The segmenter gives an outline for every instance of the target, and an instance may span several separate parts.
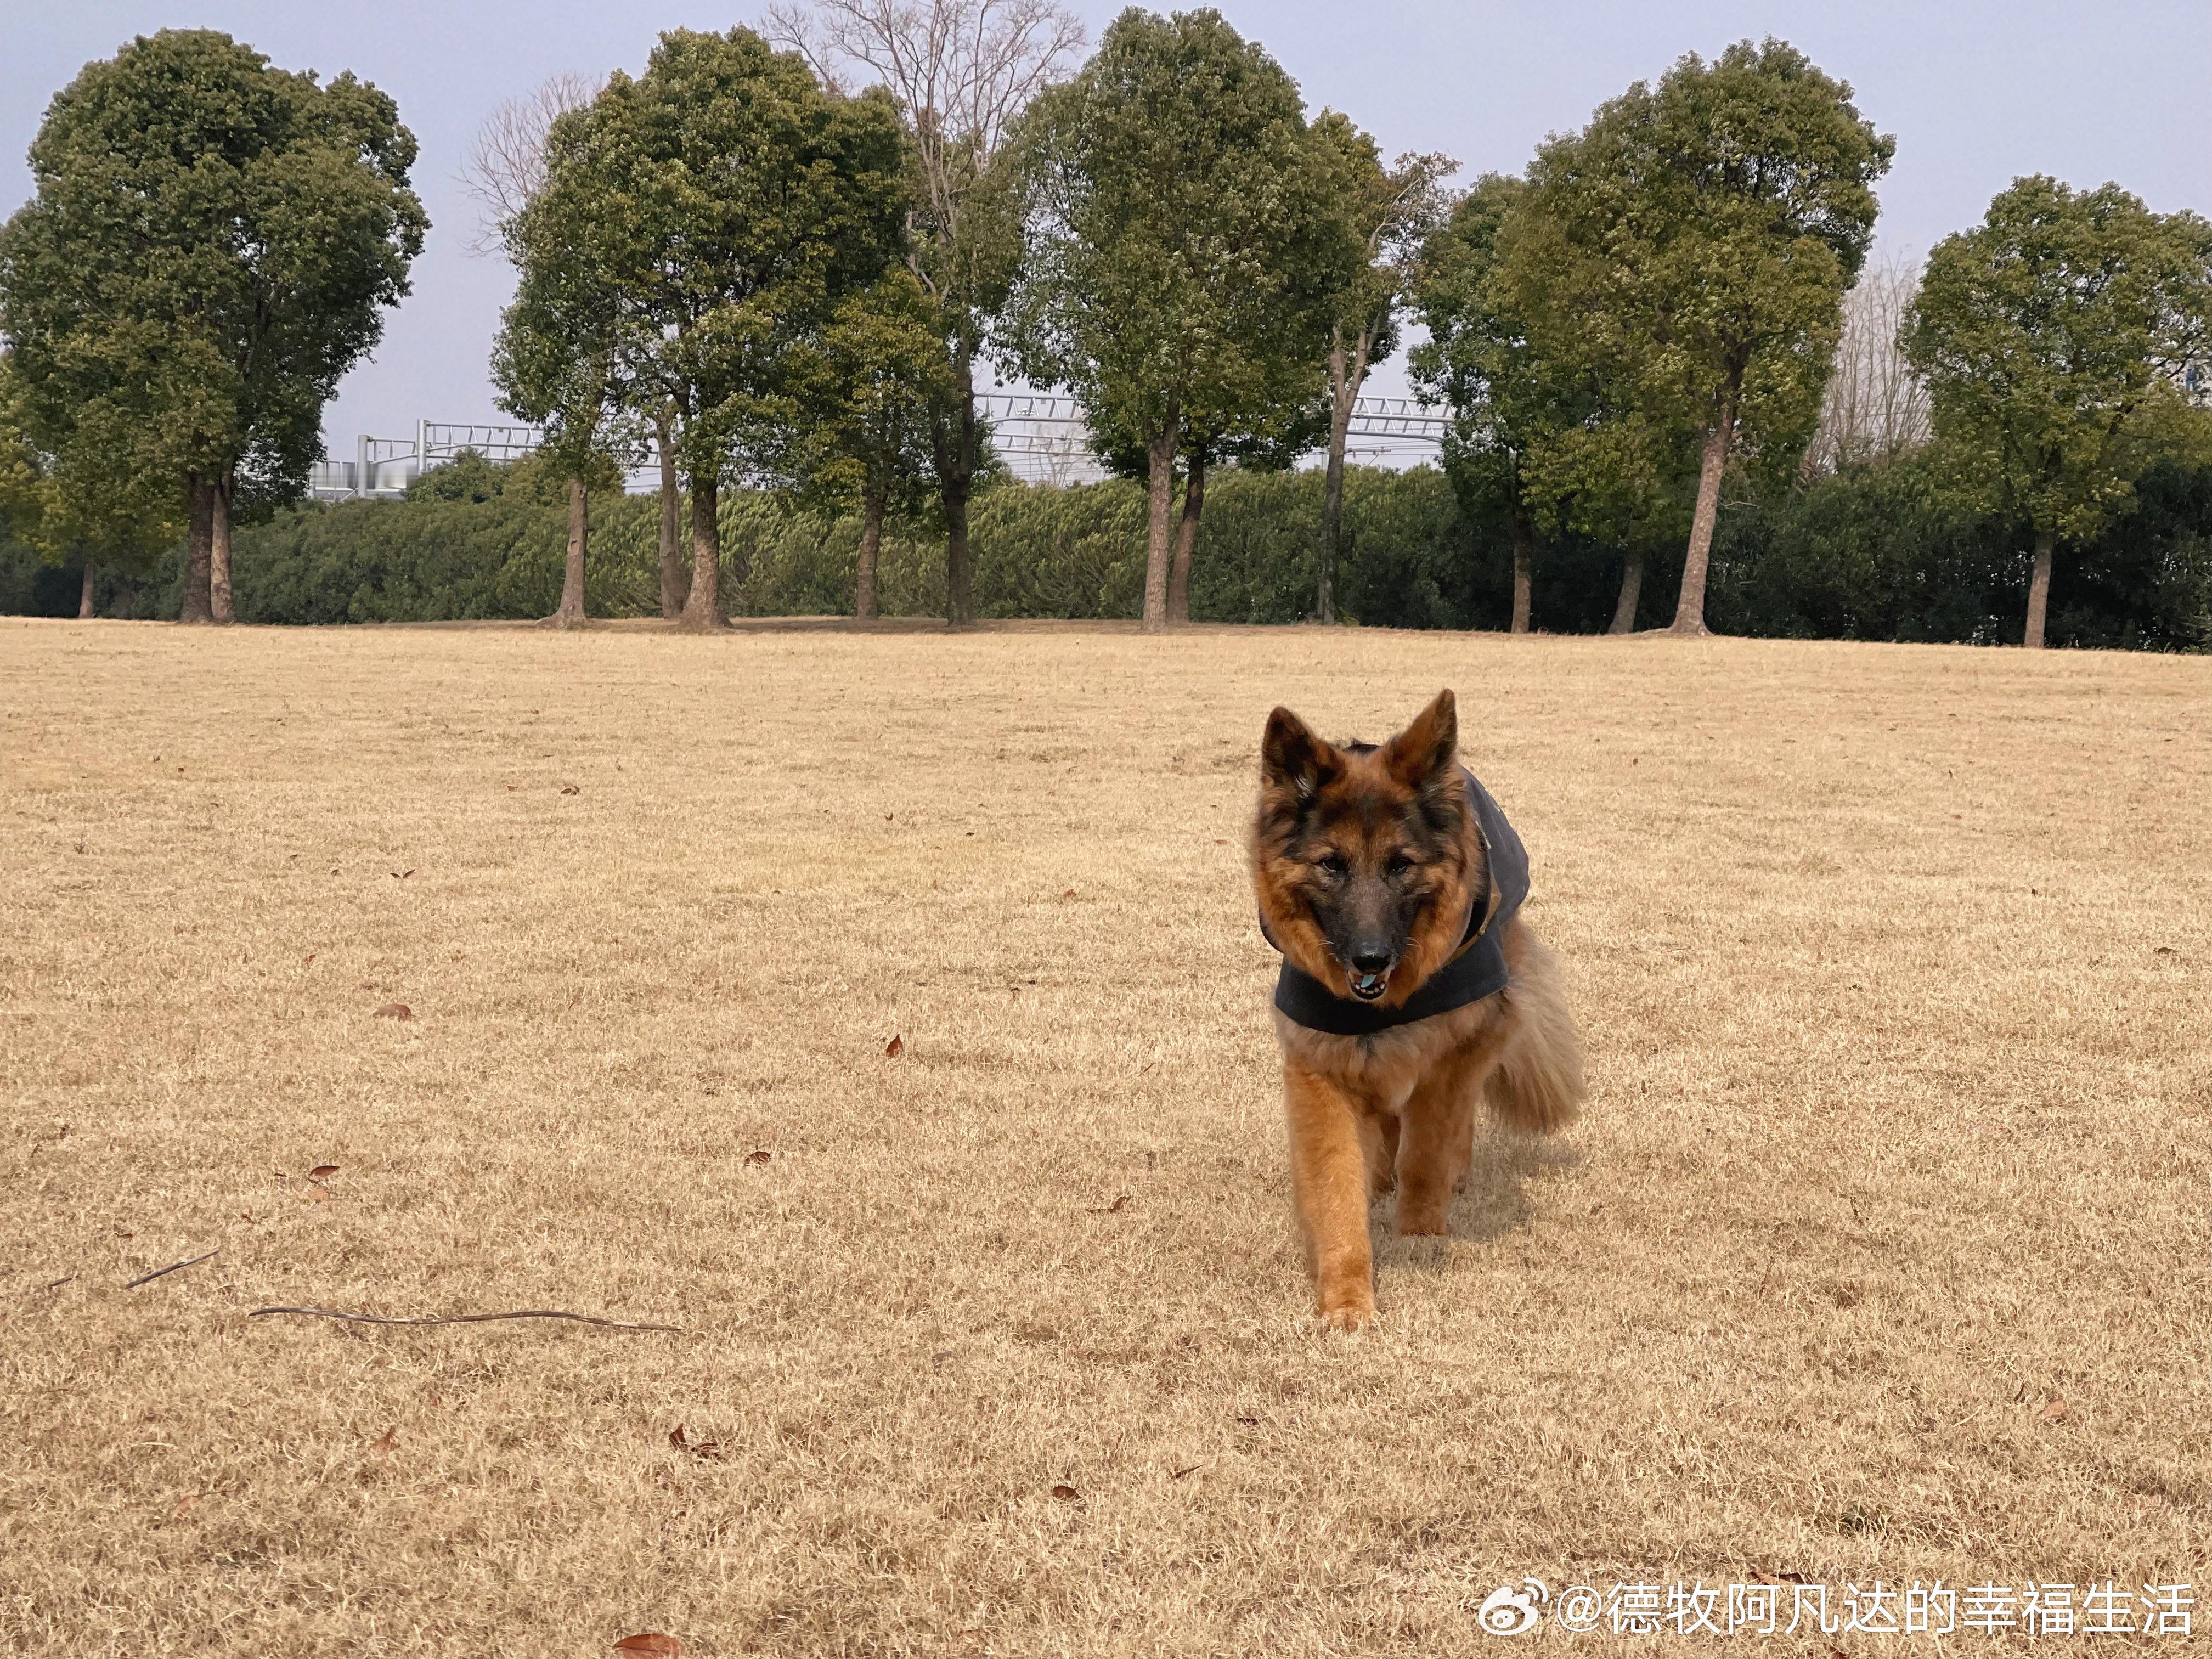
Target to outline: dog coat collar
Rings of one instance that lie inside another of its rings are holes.
[[[1479,902],[1471,900],[1461,944],[1449,960],[1398,1006],[1386,1007],[1337,995],[1327,984],[1284,959],[1273,999],[1274,1006],[1298,1026],[1328,1034],[1361,1037],[1458,1009],[1504,989],[1510,977],[1500,940],[1505,926],[1528,895],[1529,877],[1526,848],[1492,797],[1471,772],[1461,768],[1486,853],[1487,886]],[[1273,943],[1262,918],[1261,932]]]

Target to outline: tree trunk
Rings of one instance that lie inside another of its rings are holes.
[[[1607,632],[1615,635],[1626,635],[1635,630],[1644,569],[1644,555],[1640,550],[1627,553],[1617,608]]]
[[[1702,635],[1709,632],[1705,619],[1705,599],[1710,552],[1717,517],[1718,497],[1732,434],[1733,406],[1724,404],[1716,424],[1708,431],[1704,441],[1698,489],[1676,612],[1670,631],[1680,635]]]
[[[1513,517],[1513,595],[1510,632],[1518,635],[1530,632],[1534,538],[1533,526],[1525,510],[1516,509]]]
[[[1149,491],[1147,555],[1141,626],[1145,632],[1159,632],[1166,627],[1168,578],[1173,532],[1171,524],[1173,465],[1177,447],[1177,422],[1172,411],[1164,429],[1147,441]]]
[[[877,572],[887,493],[880,484],[873,483],[864,493],[862,536],[859,550],[856,580],[855,617],[866,621],[878,618]]]
[[[187,556],[179,620],[187,623],[203,623],[213,621],[210,593],[213,526],[213,483],[198,473],[187,475],[189,507]]]
[[[1334,599],[1334,578],[1343,555],[1341,510],[1348,428],[1358,390],[1357,378],[1352,372],[1341,344],[1333,347],[1329,359],[1332,411],[1325,474],[1323,535],[1317,584],[1316,617],[1322,624],[1335,623]]]
[[[232,540],[231,511],[235,488],[234,478],[228,476],[218,478],[212,486],[210,546],[210,599],[211,619],[217,624],[229,624],[235,621],[230,570]]]
[[[583,478],[573,476],[568,482],[568,538],[563,586],[559,605],[552,620],[562,627],[580,626],[586,621],[585,601],[585,577],[588,520],[587,490]]]
[[[659,544],[661,614],[665,620],[674,622],[683,614],[686,597],[685,577],[680,548],[680,494],[677,464],[672,445],[672,422],[665,416],[656,422],[656,435],[660,475],[660,515]]]
[[[1185,624],[1190,621],[1188,593],[1189,572],[1204,499],[1206,464],[1203,450],[1194,448],[1188,459],[1185,495],[1175,538],[1167,599],[1167,613],[1170,623]]]
[[[950,435],[939,431],[936,446],[941,501],[946,524],[946,618],[949,628],[972,626],[975,619],[972,587],[972,560],[969,540],[969,504],[979,459],[979,436],[975,403],[972,354],[964,342],[955,353],[956,390]]]
[[[94,592],[94,563],[88,556],[83,561],[78,620],[92,619],[95,617]]]
[[[691,631],[709,631],[722,626],[718,604],[718,583],[721,551],[718,516],[719,479],[711,472],[703,475],[694,473],[690,483],[692,568],[689,594],[678,620],[680,627]]]
[[[2029,592],[2024,640],[2026,648],[2040,649],[2045,647],[2047,605],[2056,535],[2051,529],[2040,528],[2036,532],[2034,560]]]

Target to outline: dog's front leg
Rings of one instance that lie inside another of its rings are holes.
[[[1368,1216],[1368,1170],[1361,1143],[1356,1103],[1334,1082],[1300,1067],[1285,1068],[1285,1089],[1294,1189],[1321,1318],[1336,1329],[1356,1330],[1371,1322],[1375,1313]]]

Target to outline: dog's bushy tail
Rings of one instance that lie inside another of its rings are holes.
[[[1542,1134],[1561,1130],[1577,1120],[1587,1092],[1581,1037],[1565,997],[1563,970],[1556,955],[1518,918],[1505,945],[1512,979],[1503,994],[1512,1028],[1501,1060],[1490,1074],[1484,1091],[1492,1115],[1504,1127],[1526,1133]]]

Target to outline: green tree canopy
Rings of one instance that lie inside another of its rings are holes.
[[[679,415],[678,453],[692,498],[693,576],[683,619],[689,627],[716,625],[720,550],[716,502],[726,477],[780,477],[788,469],[792,437],[804,425],[803,388],[819,384],[820,331],[842,300],[876,282],[902,246],[906,194],[897,115],[887,95],[835,96],[797,53],[776,52],[750,29],[720,34],[676,30],[663,34],[642,76],[616,74],[587,107],[561,116],[548,134],[546,183],[520,215],[512,239],[548,291],[589,298],[580,340],[605,331],[607,375],[627,406],[647,416],[672,405]],[[597,372],[586,349],[571,365],[587,380]]]
[[[1935,433],[1948,475],[1975,507],[2026,525],[2035,541],[2024,642],[2041,647],[2056,541],[2092,539],[2131,501],[2133,480],[2204,418],[2185,406],[2178,386],[2212,347],[2212,225],[2191,212],[2161,216],[2112,183],[2080,192],[2050,177],[2023,177],[1994,199],[1982,226],[1947,238],[1934,248],[1902,337],[1910,361],[1929,384]]]
[[[1894,144],[1858,115],[1849,85],[1829,77],[1785,42],[1732,45],[1712,64],[1689,54],[1654,87],[1640,82],[1599,109],[1588,128],[1542,146],[1529,175],[1547,216],[1562,229],[1557,288],[1581,317],[1587,349],[1635,378],[1634,404],[1654,429],[1686,422],[1703,431],[1699,483],[1674,626],[1683,632],[1703,632],[1705,575],[1723,473],[1737,447],[1790,466],[1811,434],[1838,332],[1843,295],[1865,258],[1878,208],[1872,186],[1887,168]]]
[[[14,367],[13,353],[0,353],[0,533],[34,550],[50,565],[77,561],[83,564],[85,602],[89,605],[94,566],[102,565],[136,575],[149,572],[161,549],[173,542],[183,526],[181,495],[167,480],[151,479],[132,468],[131,433],[111,431],[114,410],[104,407],[64,429],[58,451],[46,452],[33,440],[27,412],[27,387]]]
[[[943,410],[960,396],[957,368],[945,349],[942,307],[908,269],[893,266],[878,283],[845,300],[824,330],[819,369],[823,383],[807,399],[816,415],[802,442],[801,496],[825,506],[859,506],[863,530],[856,568],[855,614],[865,620],[878,616],[877,565],[886,513],[920,509],[936,481],[936,439]]]
[[[568,540],[562,598],[551,620],[568,627],[584,622],[589,492],[595,483],[619,489],[623,463],[641,455],[644,418],[627,407],[617,367],[621,319],[617,294],[583,263],[568,258],[562,227],[532,211],[527,201],[505,221],[503,229],[519,276],[517,294],[505,313],[491,358],[492,376],[506,410],[544,428],[540,456],[563,476],[568,507]]]
[[[1457,202],[1448,223],[1431,239],[1420,261],[1417,301],[1429,337],[1412,353],[1413,380],[1424,396],[1446,403],[1453,415],[1444,439],[1444,464],[1469,507],[1501,508],[1511,522],[1514,565],[1513,632],[1529,627],[1537,532],[1571,532],[1624,550],[1626,563],[1614,620],[1620,632],[1633,626],[1646,545],[1686,522],[1683,428],[1641,409],[1636,377],[1588,331],[1576,290],[1559,279],[1575,263],[1562,227],[1546,215],[1547,199],[1523,179],[1491,173]]]
[[[1027,260],[1009,313],[1012,357],[1030,380],[1072,389],[1105,433],[1132,435],[1145,446],[1150,483],[1145,626],[1160,628],[1168,619],[1174,463],[1192,423],[1219,430],[1229,411],[1268,410],[1311,400],[1338,296],[1361,257],[1331,198],[1329,159],[1309,134],[1297,85],[1257,44],[1245,41],[1211,9],[1162,17],[1132,8],[1117,18],[1078,76],[1036,100],[1020,134],[1028,227]]]
[[[112,59],[89,64],[52,100],[30,154],[37,194],[0,232],[0,324],[16,350],[31,434],[58,458],[100,448],[111,477],[133,479],[132,498],[165,486],[189,501],[194,548],[183,606],[186,618],[229,619],[229,520],[239,501],[294,499],[321,450],[321,413],[342,376],[380,337],[383,312],[403,297],[428,222],[408,180],[416,149],[388,95],[347,74],[322,87],[313,74],[278,70],[264,56],[216,31],[173,30],[135,40]]]
[[[1346,241],[1358,251],[1358,264],[1338,290],[1329,326],[1326,360],[1328,409],[1322,561],[1316,605],[1319,621],[1334,621],[1334,571],[1343,550],[1342,504],[1345,460],[1352,413],[1370,368],[1397,350],[1401,311],[1409,299],[1423,250],[1447,217],[1451,204],[1443,183],[1459,165],[1441,153],[1401,155],[1386,168],[1376,141],[1339,112],[1326,111],[1312,124],[1312,135],[1330,171],[1330,191]]]

